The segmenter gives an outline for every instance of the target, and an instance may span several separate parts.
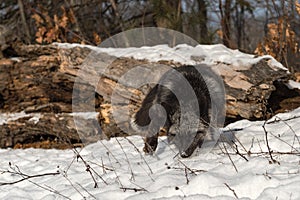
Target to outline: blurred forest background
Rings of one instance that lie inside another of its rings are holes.
[[[300,72],[300,52],[299,48],[300,38],[300,4],[298,0],[215,0],[208,1],[204,0],[51,0],[2,0],[0,4],[0,40],[2,51],[4,47],[4,39],[16,40],[28,44],[46,44],[54,42],[84,43],[85,44],[98,45],[107,38],[113,35],[133,28],[150,27],[163,27],[179,31],[191,37],[202,44],[209,44],[222,43],[228,47],[250,53],[254,53],[258,55],[269,54],[273,56],[292,72]]]

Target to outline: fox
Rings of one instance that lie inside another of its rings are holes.
[[[162,129],[167,134],[168,141],[174,143],[179,150],[179,154],[183,159],[191,156],[197,147],[201,147],[205,139],[211,130],[211,122],[217,121],[218,116],[211,117],[212,114],[217,115],[217,112],[222,112],[223,108],[220,105],[224,103],[223,99],[224,92],[220,86],[217,75],[212,71],[210,67],[204,64],[197,65],[184,65],[171,69],[164,73],[158,82],[148,93],[142,102],[141,106],[134,117],[134,122],[141,130],[145,132],[144,145],[143,151],[148,154],[153,154],[158,146],[158,139],[159,133]],[[216,97],[218,102],[211,102]],[[220,108],[212,109],[214,105]],[[212,110],[217,110],[212,113]]]

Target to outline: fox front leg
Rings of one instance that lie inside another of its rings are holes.
[[[154,154],[152,153],[156,150],[158,143],[158,133],[153,136],[146,137],[145,139],[143,151],[148,154]]]

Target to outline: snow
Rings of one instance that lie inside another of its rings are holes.
[[[198,45],[194,47],[186,44],[181,44],[176,46],[172,48],[167,45],[145,46],[138,48],[134,47],[124,48],[104,48],[87,45],[63,43],[53,43],[57,45],[62,48],[85,47],[89,48],[96,52],[102,53],[106,53],[113,56],[120,57],[131,57],[137,59],[145,59],[154,62],[165,60],[171,61],[178,62],[182,64],[189,64],[193,65],[201,62],[202,63],[212,65],[210,64],[224,63],[230,65],[249,68],[251,65],[256,63],[263,59],[268,60],[270,66],[275,70],[282,69],[287,70],[284,66],[269,55],[256,57],[255,55],[243,53],[238,50],[233,50],[228,48],[221,44],[209,45]]]
[[[0,199],[63,199],[67,198],[74,199],[126,199],[130,200],[141,199],[192,199],[236,199],[236,195],[239,199],[300,199],[300,164],[300,145],[299,141],[300,131],[300,108],[288,113],[278,114],[268,121],[259,121],[251,122],[247,120],[243,120],[230,124],[222,130],[226,132],[233,129],[233,132],[239,151],[245,158],[240,155],[227,143],[218,143],[213,150],[206,154],[195,153],[192,157],[185,159],[176,156],[176,150],[174,146],[168,144],[165,137],[160,137],[158,149],[153,156],[142,153],[143,139],[139,136],[130,136],[126,138],[114,138],[87,145],[81,149],[72,150],[18,149],[0,149],[0,183],[7,183],[19,180],[27,176],[16,175],[18,171],[30,176],[58,172],[58,174],[32,178],[10,185],[0,185]],[[264,124],[268,135],[268,142],[272,152],[272,156],[276,163],[272,163],[268,153],[263,126]],[[94,188],[95,184],[84,162],[88,164],[99,187]],[[77,157],[77,150],[84,160]]]
[[[32,117],[28,120],[36,124],[38,123],[40,118],[41,118],[41,114],[39,113],[25,113],[23,110],[22,112],[14,113],[0,113],[0,125],[6,124],[10,122],[10,121],[14,121],[19,119],[21,118],[30,117]],[[96,112],[74,112],[69,114],[72,116],[76,116],[85,119],[93,119],[97,118],[98,113]]]
[[[20,118],[29,117],[30,117],[32,118],[28,120],[32,120],[35,123],[37,123],[40,116],[40,114],[39,113],[35,113],[27,114],[23,111],[22,112],[14,113],[0,113],[0,125],[6,124],[10,121],[14,121]]]
[[[287,84],[286,84],[289,89],[296,89],[300,90],[300,83],[292,80],[289,80]]]

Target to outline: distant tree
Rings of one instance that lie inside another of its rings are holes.
[[[242,49],[246,49],[246,43],[248,43],[247,39],[247,35],[245,31],[246,25],[246,14],[247,10],[254,18],[253,13],[253,9],[249,1],[243,0],[236,0],[234,6],[234,10],[233,15],[232,17],[235,29],[235,32],[237,48]]]
[[[207,25],[208,21],[207,10],[207,2],[204,0],[197,0],[198,4],[199,16],[198,14],[199,19],[200,31],[200,43],[211,43],[211,37],[210,39]]]
[[[233,47],[233,44],[231,40],[231,6],[232,0],[225,0],[225,2],[224,6],[222,0],[219,0],[219,6],[221,17],[222,38],[224,45],[230,48],[231,47]]]
[[[209,1],[201,0],[195,0],[191,1],[184,1],[184,6],[185,8],[183,16],[182,15],[183,21],[183,33],[184,33],[190,36],[196,40],[200,43],[205,44],[211,44],[212,42],[212,34],[210,34],[210,32],[208,28],[208,15],[207,10],[209,3]]]
[[[153,7],[154,21],[155,19],[156,26],[161,27],[168,28],[179,31],[182,31],[182,20],[181,16],[182,12],[181,0],[151,0]]]
[[[297,2],[291,0],[287,1],[280,0],[279,4],[276,4],[273,0],[271,4],[267,4],[266,11],[266,33],[259,43],[255,51],[257,54],[262,55],[268,54],[271,55],[284,65],[289,68],[290,72],[296,71],[300,71],[300,65],[299,61],[300,57],[300,50],[299,46],[300,42],[299,37],[299,28],[300,4]]]

